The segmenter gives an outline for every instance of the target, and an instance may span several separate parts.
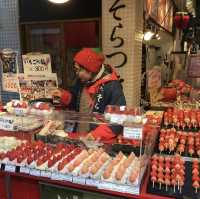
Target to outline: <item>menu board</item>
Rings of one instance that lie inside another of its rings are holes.
[[[52,98],[51,94],[52,92],[52,90],[54,90],[58,87],[57,76],[56,74],[52,73],[53,74],[41,75],[42,76],[37,75],[33,75],[19,74],[19,88],[21,99],[25,100],[23,101],[28,101],[37,99],[42,98]]]
[[[200,54],[195,54],[197,55],[191,55],[189,56],[188,67],[188,76],[192,78],[199,78],[200,76]]]

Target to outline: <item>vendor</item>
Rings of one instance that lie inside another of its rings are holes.
[[[74,68],[76,72],[78,79],[76,86],[70,92],[66,90],[59,89],[52,94],[61,98],[61,103],[65,105],[70,107],[74,104],[78,105],[78,111],[83,112],[94,112],[103,113],[107,105],[112,105],[125,106],[126,102],[121,83],[119,80],[115,70],[110,66],[104,63],[104,58],[103,54],[99,52],[94,49],[88,48],[84,48],[74,56]],[[88,138],[95,139],[108,140],[114,138],[123,129],[118,126],[101,125],[96,127],[90,128],[90,133],[88,134]]]

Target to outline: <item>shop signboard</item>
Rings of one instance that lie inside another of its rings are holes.
[[[25,74],[48,74],[52,73],[51,64],[51,59],[49,54],[25,54],[27,55],[22,55],[22,56],[24,71]]]
[[[140,83],[141,68],[142,52],[141,52],[143,36],[143,1],[123,0],[102,0],[102,44],[103,52],[105,56],[105,63],[115,67],[121,78],[125,80],[123,83],[124,93],[126,97],[127,104],[133,106],[139,104],[140,88]],[[134,95],[130,94],[134,89]]]
[[[18,75],[16,74],[7,73],[3,73],[2,76],[2,89],[3,91],[14,92],[18,92],[19,90],[19,86]]]
[[[200,76],[200,54],[193,54],[195,55],[191,55],[189,56],[188,67],[188,76],[192,78],[199,78]]]
[[[130,17],[129,12],[133,10],[133,6],[131,1],[129,1],[119,0],[120,1],[112,0],[110,1],[104,0],[102,2],[103,13],[101,14],[104,16],[102,20],[103,20],[103,32],[106,32],[106,36],[104,36],[103,41],[103,49],[106,55],[106,56],[108,63],[117,68],[119,68],[123,67],[127,65],[129,54],[130,56],[129,50],[127,47],[130,40],[129,34],[133,34],[131,32],[127,32],[127,28],[129,28],[133,24],[133,20],[128,19],[128,22],[126,22],[126,18]]]
[[[53,90],[55,90],[58,86],[57,75],[54,73],[50,74],[42,75],[35,75],[19,74],[18,79],[19,77],[19,91],[21,99],[27,101],[33,100],[41,98],[52,98],[51,94]]]

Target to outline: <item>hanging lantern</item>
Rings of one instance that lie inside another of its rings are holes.
[[[189,23],[190,17],[187,12],[176,12],[174,19],[174,21],[176,28],[180,29],[182,30],[187,28]]]

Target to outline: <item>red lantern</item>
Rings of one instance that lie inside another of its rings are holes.
[[[175,15],[174,20],[175,26],[179,29],[183,30],[183,29],[187,28],[187,27],[189,23],[190,17],[187,12],[177,12]]]

